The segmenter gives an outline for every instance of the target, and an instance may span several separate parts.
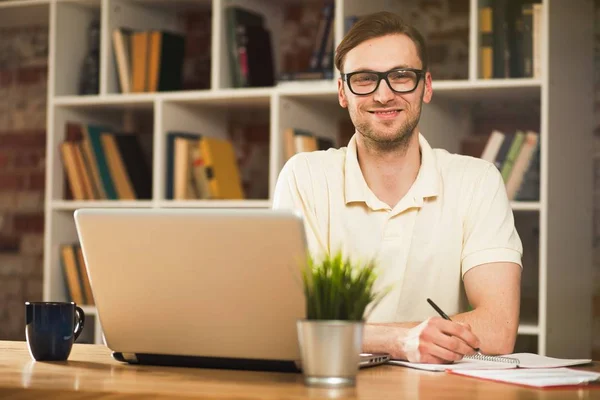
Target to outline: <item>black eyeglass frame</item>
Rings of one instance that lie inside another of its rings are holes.
[[[380,72],[369,70],[361,70],[348,73],[341,73],[340,75],[343,81],[345,81],[349,88],[352,93],[358,96],[364,96],[369,95],[375,92],[378,88],[382,80],[385,80],[388,86],[393,92],[398,93],[410,93],[414,91],[418,86],[420,81],[424,78],[426,71],[421,69],[409,68],[397,68],[382,72]],[[393,89],[388,79],[388,75],[393,72],[400,72],[403,71],[410,71],[416,73],[417,77],[414,88],[410,90],[406,91],[400,91]],[[374,74],[378,76],[377,84],[373,90],[367,93],[356,93],[352,88],[350,82],[350,78],[354,75],[362,73],[367,73]]]

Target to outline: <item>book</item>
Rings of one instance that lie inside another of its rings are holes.
[[[199,145],[206,169],[212,199],[245,199],[245,194],[243,190],[239,168],[233,146],[229,140],[205,136],[201,138]]]
[[[131,37],[133,33],[133,30],[121,27],[113,29],[112,34],[113,48],[118,74],[120,91],[123,93],[130,93],[131,91],[132,68],[131,45]]]
[[[464,370],[494,370],[513,369],[517,368],[522,369],[555,368],[586,364],[591,362],[591,359],[562,359],[538,355],[531,353],[516,353],[512,354],[500,356],[479,356],[471,357],[467,356],[457,362],[449,364],[439,364],[417,363],[399,360],[391,360],[387,363],[394,365],[399,365],[422,370],[433,371]]]
[[[481,155],[481,159],[485,160],[491,163],[494,163],[505,139],[505,136],[503,132],[497,130],[493,130],[489,138]]]
[[[185,49],[185,36],[173,32],[163,31],[150,31],[149,35],[148,50],[148,60],[146,82],[146,91],[151,92],[176,91],[181,89],[182,85],[182,78]]]

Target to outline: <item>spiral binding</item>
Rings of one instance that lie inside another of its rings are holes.
[[[517,366],[520,362],[518,359],[509,357],[496,356],[492,356],[486,355],[479,353],[478,353],[474,355],[467,355],[462,358],[466,359],[479,360],[483,361],[500,362],[506,363],[517,364]]]

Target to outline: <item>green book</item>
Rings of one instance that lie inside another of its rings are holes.
[[[512,170],[515,161],[520,151],[525,138],[525,133],[522,131],[517,131],[511,145],[506,158],[502,166],[501,173],[503,179],[505,183],[507,182]]]

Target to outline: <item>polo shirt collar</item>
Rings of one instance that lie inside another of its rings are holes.
[[[358,161],[356,143],[356,132],[349,142],[347,148],[345,162],[345,200],[346,204],[354,202],[365,202],[372,210],[389,209],[389,206],[377,198],[368,186],[361,171]],[[421,154],[421,165],[416,180],[405,196],[400,202],[404,202],[407,197],[412,197],[415,206],[421,206],[425,198],[436,196],[439,194],[439,175],[434,152],[425,138],[419,133],[419,143]]]

